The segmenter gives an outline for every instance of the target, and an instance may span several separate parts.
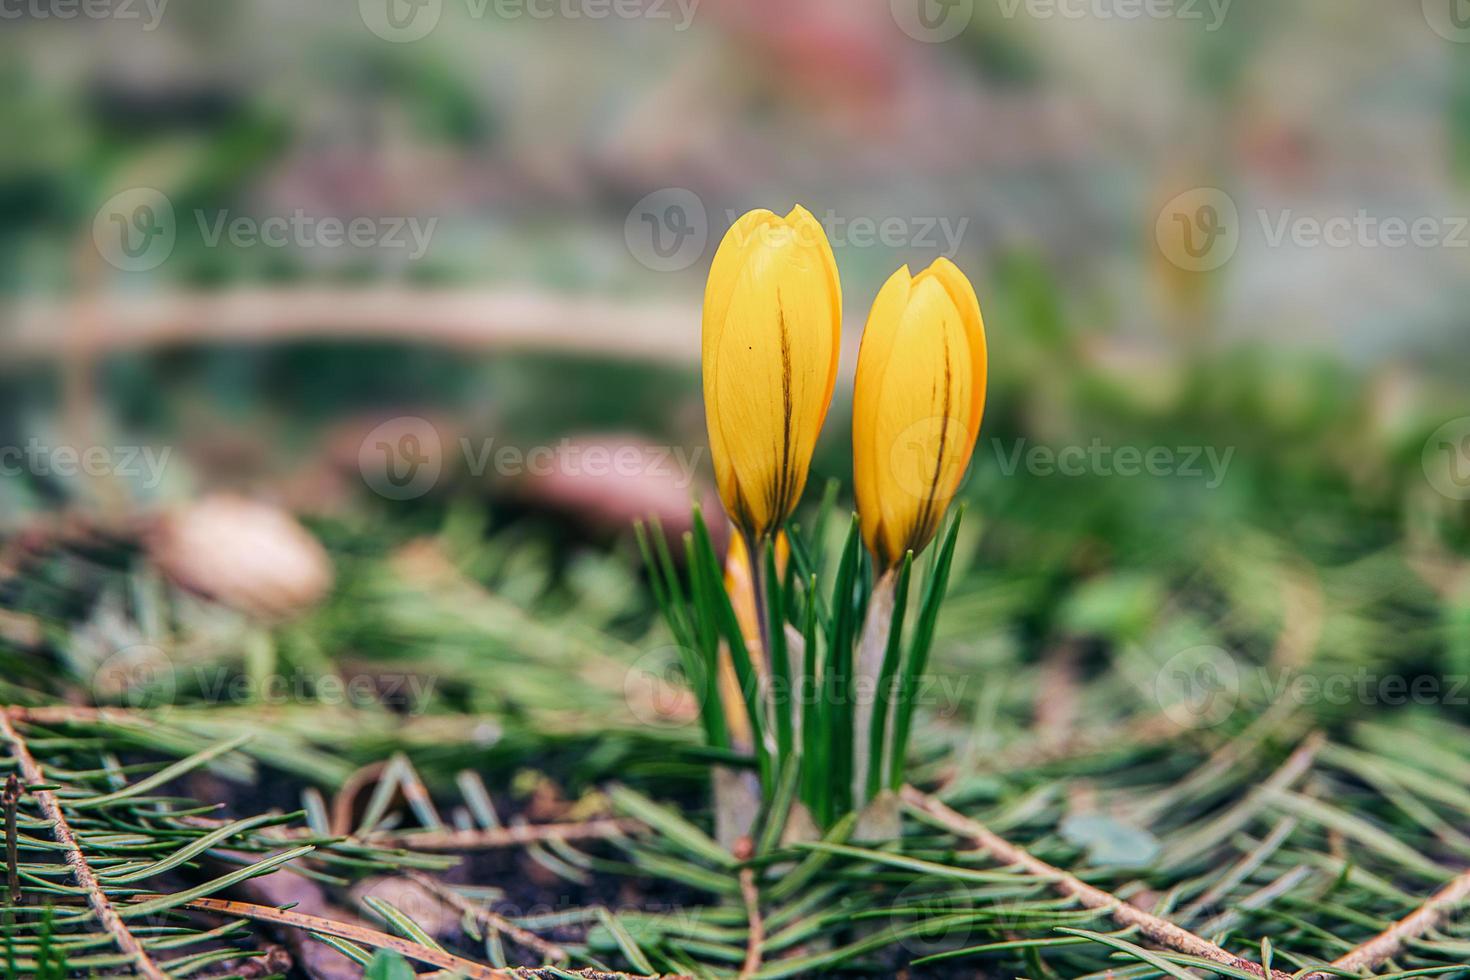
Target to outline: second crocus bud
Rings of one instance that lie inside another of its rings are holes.
[[[981,423],[986,392],[987,357],[984,327],[978,300],[968,279],[951,261],[941,258],[915,277],[904,266],[889,279],[876,297],[861,341],[855,385],[853,435],[855,488],[864,540],[882,570],[892,567],[910,550],[918,554],[932,538],[968,467]]]
[[[775,532],[796,506],[806,482],[810,458],[831,400],[837,370],[841,320],[841,298],[835,260],[823,228],[807,210],[797,206],[784,218],[762,209],[745,214],[727,233],[714,258],[705,294],[702,347],[703,390],[711,452],[719,492],[729,517],[746,536],[757,541]]]

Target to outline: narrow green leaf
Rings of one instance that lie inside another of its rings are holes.
[[[612,788],[611,797],[615,805],[623,812],[647,825],[689,853],[723,868],[734,867],[736,859],[704,832],[671,809],[656,803],[632,789],[620,785]]]
[[[599,906],[597,910],[599,920],[611,935],[626,959],[640,972],[646,974],[657,973],[656,969],[628,931],[607,908]]]
[[[1195,976],[1156,953],[1114,936],[1079,929],[1061,928],[1056,931],[1070,935],[1082,937],[1129,954],[1179,980],[1198,980]]]
[[[852,809],[853,747],[853,723],[854,715],[851,686],[853,677],[853,644],[856,631],[854,588],[858,579],[862,552],[858,516],[853,513],[838,570],[831,601],[833,614],[824,673],[823,691],[819,712],[825,750],[822,758],[816,763],[825,777],[825,793],[818,797],[819,821],[823,826]]]
[[[416,975],[415,971],[402,956],[391,951],[380,949],[373,954],[370,960],[366,961],[364,980],[412,980]],[[349,946],[364,958],[358,962],[363,962],[366,958],[366,954],[354,945],[341,940],[329,943],[335,948],[347,955],[358,958],[342,946]]]
[[[762,786],[769,789],[773,777],[771,756],[759,682],[739,623],[729,597],[724,588],[720,562],[715,554],[709,533],[700,511],[696,507],[693,519],[693,536],[696,558],[695,572],[704,594],[704,605],[711,611],[717,627],[729,650],[749,721]],[[718,697],[717,675],[715,696]],[[756,570],[752,561],[752,574]]]
[[[799,525],[788,523],[787,534],[790,547],[790,560],[796,575],[803,583],[814,582],[818,577],[818,573]],[[819,591],[813,586],[804,590],[803,614],[807,604],[814,604],[816,615],[824,632],[830,628],[830,615],[824,599]]]
[[[168,766],[153,775],[112,793],[68,801],[67,805],[70,810],[89,809],[108,806],[146,793],[206,764],[216,758],[240,747],[252,737],[248,733],[212,746]]]
[[[807,601],[803,625],[803,665],[800,688],[795,697],[796,705],[800,711],[800,730],[803,762],[801,772],[802,799],[811,812],[817,813],[816,800],[821,791],[816,761],[821,755],[821,732],[818,705],[820,688],[817,613],[816,602]],[[816,576],[812,574],[808,580],[808,596],[814,596],[818,593]]]
[[[778,576],[774,542],[768,542],[764,550],[764,571],[767,589],[767,620],[773,693],[771,704],[775,715],[778,766],[794,753],[794,714],[796,707],[792,683],[787,640],[785,631],[787,615],[785,590]],[[761,574],[754,567],[751,574]]]
[[[390,903],[380,898],[370,896],[363,898],[363,904],[387,923],[390,928],[405,938],[432,949],[443,951],[443,947],[421,927],[409,917]]]
[[[685,669],[700,701],[700,712],[707,740],[712,747],[726,749],[730,747],[729,734],[719,684],[719,645],[716,616],[704,585],[703,563],[692,533],[686,532],[683,539],[687,564],[690,571],[693,626],[691,632],[696,644],[697,659],[685,660]]]
[[[771,888],[768,894],[772,902],[779,902],[799,891],[832,860],[833,854],[820,851],[812,851]],[[825,844],[838,845],[844,843],[850,836],[857,823],[857,813],[849,813],[836,821],[827,831],[822,840]]]
[[[662,569],[655,559],[649,542],[647,529],[641,520],[634,522],[635,539],[647,571],[650,588],[653,593],[656,603],[677,640],[682,640],[680,627],[681,623],[673,606]]]
[[[144,879],[174,868],[227,839],[259,827],[283,823],[295,818],[296,814],[289,815],[265,814],[232,822],[198,838],[159,861],[131,870],[99,873],[99,877],[110,886]]]
[[[907,660],[903,666],[890,749],[889,788],[895,792],[902,786],[907,761],[906,756],[917,690],[926,669],[940,607],[945,595],[959,528],[964,509],[961,504],[946,533],[934,566],[927,579],[921,603],[919,618]]]
[[[314,846],[309,845],[288,850],[266,858],[206,883],[187,890],[157,897],[143,902],[122,906],[118,911],[121,918],[130,919],[145,916],[177,907],[195,899],[207,896],[230,887],[240,882],[269,872],[315,850]]]
[[[801,760],[799,755],[793,753],[783,758],[779,777],[774,794],[771,798],[761,821],[761,828],[755,853],[759,856],[769,853],[778,845],[790,814],[799,784]]]

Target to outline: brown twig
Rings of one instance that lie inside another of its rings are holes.
[[[536,952],[552,961],[558,962],[570,959],[569,952],[556,944],[548,941],[527,930],[520,927],[482,905],[471,902],[448,886],[421,872],[411,871],[405,876],[420,886],[443,900],[462,913],[470,915],[477,921],[491,929],[503,934],[519,945]]]
[[[145,296],[98,296],[91,308],[90,328],[81,340],[75,335],[75,306],[39,300],[13,304],[0,313],[13,327],[0,341],[0,353],[10,364],[54,359],[82,344],[86,354],[97,355],[185,344],[266,343],[306,339],[405,340],[467,350],[519,349],[562,350],[686,365],[698,360],[698,341],[687,325],[698,320],[698,310],[683,303],[609,303],[606,297],[584,298],[558,296],[546,291],[497,289],[423,289],[388,286],[369,289],[312,286],[290,288],[242,287],[210,292],[179,292]]]
[[[305,930],[312,933],[330,936],[373,948],[387,949],[410,959],[437,967],[472,980],[513,980],[518,976],[515,972],[487,966],[358,924],[342,922],[314,915],[260,905],[215,898],[198,898],[185,903],[186,908],[223,914]]]
[[[398,847],[427,852],[480,851],[557,840],[568,841],[606,839],[622,836],[639,829],[643,826],[635,820],[600,818],[583,822],[536,824],[517,824],[498,828],[477,830],[409,831],[380,832],[354,838],[360,842],[389,847]]]
[[[765,931],[759,905],[759,893],[756,884],[754,869],[748,867],[741,870],[738,877],[748,923],[747,950],[739,975],[739,980],[748,980],[756,974],[761,965],[761,949],[765,940]]]
[[[968,839],[1002,864],[1019,866],[1028,873],[1047,880],[1058,891],[1075,899],[1087,908],[1105,912],[1122,925],[1135,928],[1143,935],[1160,946],[1274,980],[1293,980],[1288,974],[1273,969],[1269,970],[1249,960],[1240,957],[1172,923],[1144,911],[1107,892],[1083,882],[1074,876],[1035,857],[1024,849],[1005,840],[978,822],[961,814],[911,786],[901,789],[901,799],[914,811],[927,816],[957,835]]]
[[[129,957],[136,972],[150,980],[167,980],[167,975],[151,959],[140,942],[128,928],[109,899],[87,861],[70,828],[56,795],[49,790],[33,789],[31,793],[45,818],[52,823],[52,837],[65,849],[65,859],[78,886],[86,892],[89,904],[103,929],[111,935],[120,951]],[[31,754],[27,745],[13,725],[7,713],[0,713],[0,734],[9,742],[21,774],[30,786],[39,787],[46,783],[44,772]]]
[[[267,906],[210,898],[199,898],[185,903],[184,907],[234,916],[296,928],[375,948],[390,950],[410,959],[440,968],[467,980],[521,980],[556,975],[536,968],[497,968],[481,964],[364,926]],[[599,971],[562,971],[597,980],[660,980],[660,978]]]
[[[1383,932],[1333,961],[1333,968],[1360,973],[1370,972],[1398,954],[1408,940],[1418,938],[1437,927],[1450,912],[1470,901],[1470,871],[1466,871],[1448,884],[1412,913],[1400,920]],[[1325,979],[1326,974],[1308,974],[1304,980]]]
[[[339,836],[346,836],[350,834],[353,821],[354,807],[357,796],[364,788],[376,784],[387,768],[387,762],[377,761],[363,766],[351,773],[333,799],[330,826],[332,833]]]

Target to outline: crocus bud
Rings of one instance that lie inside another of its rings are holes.
[[[729,517],[744,534],[759,540],[774,532],[795,508],[805,485],[812,452],[830,403],[837,372],[841,322],[841,299],[837,267],[824,230],[810,213],[798,206],[783,218],[763,209],[744,214],[725,236],[713,260],[705,295],[702,350],[703,388],[709,438],[718,489]]]
[[[893,566],[909,550],[919,553],[934,535],[949,502],[960,485],[975,444],[983,413],[987,373],[987,353],[981,310],[970,282],[952,262],[941,257],[916,277],[904,266],[887,281],[875,300],[861,342],[855,384],[853,434],[856,495],[865,543],[883,569]]]

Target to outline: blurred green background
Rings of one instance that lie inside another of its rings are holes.
[[[96,583],[77,571],[46,573],[45,534],[146,544],[151,523],[208,494],[239,493],[302,517],[329,551],[334,584],[326,605],[281,641],[279,657],[425,656],[425,634],[470,658],[484,624],[455,640],[433,611],[385,624],[372,585],[400,546],[434,533],[470,579],[564,624],[574,611],[636,654],[658,643],[625,528],[649,511],[677,523],[710,475],[702,454],[693,481],[652,463],[611,484],[567,463],[568,446],[649,447],[663,458],[704,447],[697,369],[700,294],[715,245],[736,214],[806,205],[826,226],[841,268],[846,314],[844,370],[807,499],[833,478],[847,500],[849,384],[866,306],[892,269],[950,255],[975,281],[989,325],[992,395],[965,493],[973,516],[941,654],[963,676],[991,676],[984,712],[966,694],[963,716],[1011,739],[1031,724],[1032,674],[1001,681],[996,665],[1064,663],[1099,682],[1095,713],[1122,716],[1175,696],[1154,684],[1174,655],[1206,645],[1249,671],[1397,672],[1451,680],[1470,671],[1470,584],[1464,560],[1470,476],[1465,270],[1470,253],[1470,38],[1448,3],[957,0],[623,0],[69,3],[37,0],[4,8],[0,159],[1,439],[8,603],[59,629],[97,620]],[[150,546],[103,565],[222,597]],[[487,694],[468,661],[458,707],[523,707],[556,691]],[[383,481],[399,449],[433,459],[433,478],[401,495]],[[84,685],[119,644],[82,656],[74,639],[53,640]],[[143,619],[136,581],[116,602],[125,620]],[[100,447],[94,473],[57,454]],[[529,472],[536,451],[555,450],[546,473]],[[56,688],[51,677],[14,696]]]

